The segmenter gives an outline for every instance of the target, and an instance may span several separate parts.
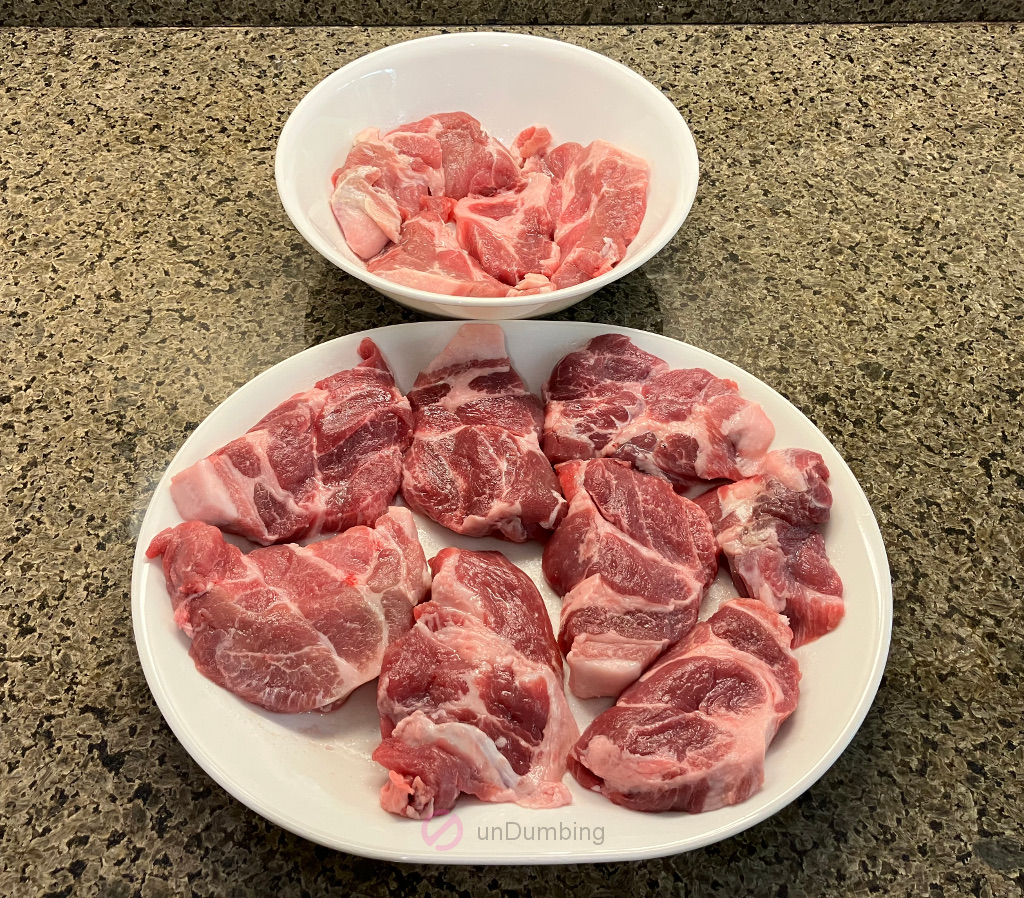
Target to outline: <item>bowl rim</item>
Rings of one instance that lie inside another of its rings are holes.
[[[278,139],[275,154],[275,181],[279,198],[291,222],[311,246],[332,264],[383,293],[434,305],[513,308],[530,305],[555,303],[579,294],[581,299],[643,265],[664,248],[685,222],[695,198],[700,176],[699,158],[691,132],[680,110],[653,84],[633,69],[603,54],[569,42],[535,35],[500,31],[476,31],[434,35],[400,41],[362,55],[326,76],[305,94],[289,115]],[[381,277],[355,265],[332,246],[307,222],[295,196],[286,187],[289,178],[287,157],[296,142],[303,107],[311,106],[319,95],[344,79],[347,71],[404,51],[412,44],[499,44],[503,42],[560,51],[591,59],[616,70],[648,94],[667,113],[666,120],[680,142],[679,169],[691,166],[696,174],[691,183],[686,179],[661,228],[653,234],[647,248],[633,258],[622,262],[604,274],[576,285],[549,292],[512,297],[486,297],[456,296],[408,287]]]

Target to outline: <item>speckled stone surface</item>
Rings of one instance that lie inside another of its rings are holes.
[[[523,24],[632,24],[857,23],[1017,21],[1024,19],[1024,0],[791,0],[631,0],[462,0],[456,4],[448,0],[319,0],[220,0],[199,4],[186,0],[151,0],[142,4],[133,0],[0,0],[0,25],[46,27],[207,26],[230,25],[267,26],[299,26],[310,25],[402,26]]]
[[[354,330],[418,318],[329,266],[293,231],[275,196],[272,155],[279,130],[301,95],[327,73],[369,49],[424,33],[416,30],[0,31],[0,331],[4,356],[0,388],[0,877],[0,895],[200,896],[677,894],[698,896],[867,894],[1012,896],[1024,887],[1022,701],[1022,391],[1024,387],[1024,98],[1022,29],[1008,26],[825,27],[559,28],[537,30],[605,52],[642,72],[675,101],[695,132],[703,175],[693,213],[672,243],[646,267],[558,317],[633,325],[678,337],[732,360],[781,391],[809,415],[847,458],[875,509],[889,552],[895,591],[895,625],[890,661],[877,700],[852,744],[820,782],[774,818],[732,839],[686,855],[639,863],[518,869],[400,866],[324,850],[271,825],[228,796],[199,769],[164,724],[145,683],[132,638],[129,584],[134,538],[155,483],[180,443],[220,401],[258,372],[303,348]]]

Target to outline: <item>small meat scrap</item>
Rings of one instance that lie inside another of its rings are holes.
[[[425,126],[421,123],[411,123],[381,136],[377,128],[366,129],[358,135],[344,165],[331,177],[334,188],[331,200],[332,210],[352,251],[364,260],[376,255],[390,242],[398,240],[402,223],[420,211],[423,198],[444,193],[441,145],[437,138],[441,125]]]
[[[569,686],[578,697],[616,696],[633,683],[659,654],[686,634],[696,623],[702,599],[717,573],[716,548],[708,518],[697,505],[678,495],[666,481],[634,471],[627,463],[610,459],[563,463],[557,469],[570,509],[544,550],[542,566],[547,580],[563,598],[559,637],[570,671]]]
[[[552,135],[546,127],[540,126],[530,126],[518,134],[514,140],[510,149],[513,157],[521,169],[533,160],[542,160],[547,153],[552,142]]]
[[[469,195],[490,196],[504,190],[514,189],[520,182],[521,172],[511,153],[498,141],[486,133],[477,119],[465,112],[438,113],[425,120],[435,119],[440,125],[437,136],[442,148],[444,176],[444,195],[457,201]]]
[[[741,595],[757,599],[787,616],[794,635],[794,647],[801,646],[833,630],[844,616],[843,583],[827,557],[824,539],[817,526],[829,520],[832,497],[827,482],[830,474],[820,454],[799,448],[769,452],[756,475],[712,490],[695,500],[707,512],[715,532],[718,546],[727,560],[734,582]]]
[[[377,691],[382,740],[372,757],[390,772],[381,794],[381,807],[395,814],[423,820],[450,811],[462,792],[486,801],[511,802],[530,808],[558,807],[570,803],[570,792],[562,782],[569,750],[579,735],[562,687],[561,661],[543,601],[531,579],[498,552],[475,552],[449,548],[430,561],[434,576],[430,600],[415,609],[416,625],[386,650]]]
[[[763,786],[765,753],[785,719],[795,710],[798,701],[800,672],[790,647],[792,635],[783,617],[757,601],[741,598],[724,604],[709,620],[698,625],[619,698],[615,706],[595,718],[569,753],[569,770],[584,788],[601,792],[614,803],[633,810],[703,812],[742,802]]]
[[[626,335],[608,334],[593,338],[585,348],[570,353],[555,366],[543,390],[546,404],[543,448],[552,462],[599,457],[615,457],[629,461],[639,470],[665,478],[680,488],[718,479],[738,480],[757,469],[775,435],[774,427],[758,404],[743,398],[733,381],[716,377],[704,369],[670,369],[665,361],[638,348]]]
[[[338,532],[357,524],[370,525],[385,511],[398,490],[404,454],[412,439],[412,413],[381,353],[372,341],[364,338],[359,347],[362,363],[318,382],[313,389],[295,395],[271,411],[248,432],[172,478],[169,492],[183,520],[200,520],[264,545]]]
[[[549,129],[534,125],[517,134],[510,149],[488,134],[477,119],[465,112],[447,112],[404,124],[384,134],[372,127],[358,134],[343,166],[332,175],[331,207],[350,250],[366,262],[368,271],[401,285],[444,295],[511,297],[541,294],[577,284],[610,271],[621,260],[638,231],[647,206],[648,172],[644,161],[602,140],[585,147],[571,141],[554,146]]]
[[[373,528],[357,526],[340,535],[305,546],[287,545],[258,549],[246,554],[225,541],[219,529],[195,520],[161,532],[147,549],[147,558],[160,558],[177,625],[192,639],[189,654],[201,674],[245,700],[275,712],[327,711],[340,706],[355,688],[378,675],[386,646],[408,631],[413,621],[412,608],[425,596],[430,584],[430,574],[410,511],[394,507],[378,519]]]
[[[546,538],[557,526],[567,508],[555,473],[540,449],[539,438],[543,416],[540,401],[530,394],[509,361],[501,326],[490,324],[468,324],[462,326],[438,357],[419,375],[409,396],[414,412],[414,438],[405,458],[401,493],[410,507],[458,533],[470,536],[494,536],[515,542]]]

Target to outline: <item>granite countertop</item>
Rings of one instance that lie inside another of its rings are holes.
[[[360,329],[419,318],[326,264],[291,227],[275,196],[273,158],[276,136],[301,95],[329,72],[371,48],[431,32],[419,29],[189,30],[9,30],[0,32],[0,208],[3,375],[0,385],[0,566],[0,895],[321,895],[633,894],[655,889],[689,895],[1017,895],[1024,885],[1022,764],[1022,391],[1024,387],[1024,213],[1022,31],[1016,26],[917,25],[904,27],[558,27],[533,29],[604,52],[644,73],[677,104],[692,128],[703,163],[698,199],[682,231],[650,264],[556,317],[636,326],[680,338],[735,362],[783,393],[813,420],[846,458],[868,494],[886,541],[894,582],[895,624],[888,670],[863,727],[832,769],[798,801],[744,834],[690,854],[639,863],[511,869],[390,865],[319,848],[266,822],[213,784],[172,735],[152,700],[133,644],[129,588],[134,539],[155,484],[179,445],[220,401],[258,372],[308,346]]]

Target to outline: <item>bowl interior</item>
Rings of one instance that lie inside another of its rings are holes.
[[[329,208],[330,176],[343,162],[357,133],[370,126],[385,130],[436,112],[465,111],[478,118],[490,133],[507,144],[526,126],[541,124],[549,127],[556,142],[575,141],[585,144],[600,137],[646,159],[652,169],[647,212],[640,231],[619,267],[624,272],[657,241],[656,252],[678,227],[692,202],[697,180],[697,156],[688,129],[674,106],[639,75],[603,56],[561,42],[529,36],[488,33],[450,35],[407,42],[364,56],[325,79],[302,100],[285,127],[278,149],[277,178],[284,206],[305,237],[325,256],[357,276],[369,277],[362,262],[349,251]]]

